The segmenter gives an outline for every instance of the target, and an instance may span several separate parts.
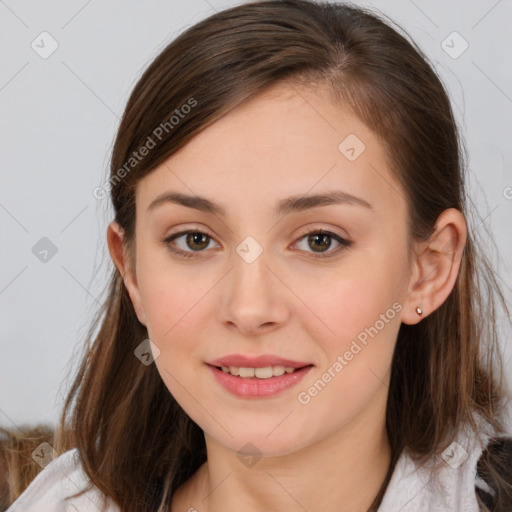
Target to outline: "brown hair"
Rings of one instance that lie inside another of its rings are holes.
[[[209,125],[241,103],[279,81],[288,80],[303,84],[328,83],[334,101],[350,109],[382,139],[389,165],[402,185],[408,206],[411,240],[426,240],[433,232],[437,217],[444,209],[457,208],[467,217],[473,212],[466,205],[464,152],[447,94],[441,81],[419,48],[379,15],[351,4],[322,3],[304,0],[254,1],[216,13],[187,29],[158,55],[139,79],[129,99],[113,147],[109,187],[117,221],[124,230],[128,252],[134,259],[135,191],[138,182]],[[56,439],[58,454],[76,446],[84,468],[93,484],[127,511],[167,508],[176,489],[207,460],[203,432],[185,413],[166,388],[154,364],[145,366],[134,355],[134,351],[149,334],[138,320],[120,273],[113,267],[105,301],[87,335],[83,359],[64,406],[59,429],[72,428],[73,440]],[[386,414],[386,424],[393,457],[386,479],[371,508],[378,508],[400,453],[407,448],[419,464],[445,449],[453,439],[455,429],[468,420],[477,432],[476,412],[501,433],[505,396],[496,327],[496,298],[509,313],[495,274],[478,245],[476,227],[469,232],[456,283],[446,302],[416,325],[402,325],[396,342]],[[509,484],[488,464],[501,500],[511,496]],[[142,159],[132,162],[133,154],[148,142],[150,136],[158,143]],[[168,120],[179,109],[177,123]]]

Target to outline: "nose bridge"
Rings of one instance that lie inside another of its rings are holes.
[[[233,257],[234,271],[232,279],[235,285],[242,288],[236,292],[244,294],[244,287],[249,288],[248,293],[252,295],[257,294],[262,290],[267,293],[271,291],[272,286],[268,279],[269,270],[267,267],[269,263],[268,259],[269,249],[262,246],[264,242],[260,243],[255,237],[249,235],[236,246]]]
[[[232,256],[232,270],[228,279],[228,284],[224,288],[222,294],[222,320],[236,325],[244,332],[256,331],[260,325],[272,323],[282,323],[287,310],[284,300],[282,284],[272,270],[273,265],[269,258],[270,250],[265,248],[253,236],[247,236],[235,249]]]

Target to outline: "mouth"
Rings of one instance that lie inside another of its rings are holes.
[[[257,356],[240,354],[231,354],[206,363],[216,381],[227,391],[233,395],[244,398],[265,398],[275,396],[295,386],[313,369],[314,365],[308,362],[301,362],[270,354],[262,354]]]
[[[297,367],[280,365],[260,367],[240,367],[232,365],[230,366],[219,365],[221,366],[209,365],[227,374],[244,379],[269,379],[275,377],[279,377],[286,374],[292,374],[304,368],[313,366],[312,364]]]
[[[314,364],[300,364],[296,366],[273,365],[263,366],[249,366],[219,365],[206,363],[215,381],[226,391],[238,398],[251,399],[262,399],[276,396],[296,386],[313,368]]]

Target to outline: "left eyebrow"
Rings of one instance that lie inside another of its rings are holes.
[[[310,195],[295,195],[278,201],[275,210],[277,215],[282,215],[294,212],[298,212],[322,206],[342,204],[355,205],[362,206],[373,210],[373,206],[369,202],[361,198],[340,190],[320,194]],[[170,191],[162,194],[152,201],[148,207],[148,212],[152,211],[159,205],[170,202],[176,204],[221,216],[226,216],[226,209],[221,205],[212,200],[205,197],[194,195],[189,195]]]
[[[277,203],[276,212],[281,215],[305,210],[322,206],[342,204],[354,205],[361,206],[366,208],[373,209],[372,205],[364,199],[353,195],[341,190],[335,190],[324,194],[308,195],[300,195],[292,196]]]

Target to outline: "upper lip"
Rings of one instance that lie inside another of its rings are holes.
[[[297,368],[301,368],[312,364],[311,363],[295,361],[268,354],[262,355],[256,357],[237,354],[231,354],[212,361],[207,364],[218,367],[223,366],[227,367],[232,366],[250,368],[254,368],[274,366],[281,366]]]

